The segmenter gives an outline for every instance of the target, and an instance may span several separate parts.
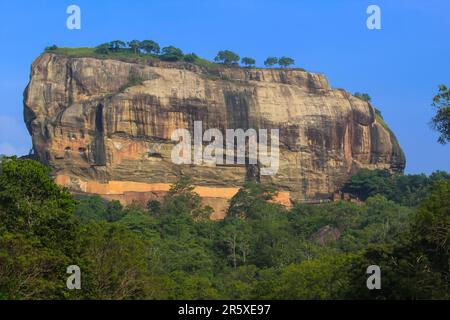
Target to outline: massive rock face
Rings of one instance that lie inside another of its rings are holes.
[[[144,63],[90,58],[76,58],[46,53],[33,62],[30,81],[24,95],[25,121],[32,136],[34,151],[39,159],[53,168],[57,182],[75,191],[94,193],[125,202],[136,200],[144,201],[164,194],[181,173],[193,176],[197,190],[207,203],[216,209],[216,217],[220,217],[226,202],[248,178],[275,183],[280,190],[279,201],[287,203],[291,200],[311,199],[324,197],[340,188],[349,176],[361,168],[382,168],[397,172],[404,171],[405,159],[396,139],[371,105],[342,90],[331,89],[324,75],[297,70],[225,68],[209,70],[187,63],[165,63],[155,60]],[[261,176],[257,167],[250,165],[175,165],[171,160],[171,152],[176,142],[169,140],[173,131],[180,128],[193,129],[193,122],[203,121],[203,129],[218,128],[224,132],[228,128],[280,129],[280,167],[275,176]]]

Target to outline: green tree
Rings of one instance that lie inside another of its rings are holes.
[[[175,215],[186,214],[195,219],[208,219],[213,210],[209,207],[203,207],[201,203],[202,201],[199,195],[194,191],[194,187],[192,184],[192,180],[190,176],[182,175],[176,183],[172,185],[169,191],[164,198],[162,206],[162,212],[171,215]]]
[[[99,221],[106,220],[107,212],[107,203],[104,199],[97,195],[92,195],[90,196],[84,196],[78,199],[75,214],[83,224],[87,224],[87,223]]]
[[[109,43],[109,47],[108,49],[112,51],[117,52],[120,50],[125,48],[126,47],[126,43],[120,40],[114,40],[116,41],[112,41]]]
[[[230,206],[228,212],[229,217],[225,221],[237,221],[228,228],[220,227],[228,231],[227,236],[223,235],[226,238],[229,245],[227,250],[232,253],[231,257],[238,263],[245,258],[245,263],[254,264],[259,267],[265,267],[282,266],[296,261],[305,256],[305,248],[304,243],[301,239],[293,237],[289,232],[288,214],[285,208],[279,204],[272,202],[276,192],[274,186],[250,182],[244,185],[239,191],[230,201]],[[235,253],[237,248],[238,249],[239,257]],[[244,233],[249,236],[243,237]]]
[[[220,240],[221,238],[228,254],[227,258],[232,262],[232,266],[236,269],[239,263],[246,265],[250,251],[250,236],[251,232],[249,223],[242,219],[238,217],[231,217],[224,220],[220,228]]]
[[[159,219],[152,215],[150,215],[142,209],[138,207],[134,206],[130,206],[125,209],[126,215],[121,218],[117,223],[126,226],[130,230],[134,232],[139,238],[146,240],[152,241],[152,243],[158,243],[160,237],[160,233],[158,229]],[[153,261],[153,266],[155,266],[155,261]],[[156,259],[159,260],[159,257]]]
[[[109,222],[114,222],[120,220],[125,214],[123,211],[123,207],[121,203],[120,202],[116,200],[111,200],[113,201],[108,202],[107,206],[106,215],[106,220]]]
[[[193,63],[199,59],[199,58],[195,53],[192,53],[184,55],[183,60],[190,63]]]
[[[183,54],[182,50],[173,46],[167,46],[162,49],[162,54],[160,55],[160,59],[166,61],[178,61],[182,59],[183,58]]]
[[[427,195],[431,186],[432,186],[434,179],[439,178],[436,180],[445,180],[445,175],[439,176],[439,174],[435,174],[428,177],[423,174],[418,175],[398,175],[392,176],[393,181],[395,189],[390,193],[385,195],[387,198],[403,205],[413,207],[418,205]],[[450,181],[448,177],[446,181]]]
[[[147,209],[150,213],[158,215],[161,211],[161,202],[160,202],[157,200],[149,200],[147,204]]]
[[[289,215],[289,225],[295,235],[305,238],[309,238],[313,233],[326,226],[330,226],[338,229],[341,233],[348,229],[358,227],[358,218],[362,216],[364,208],[353,203],[341,201],[320,205],[300,204],[295,204]]]
[[[21,160],[12,158],[7,161],[2,161],[1,165],[0,186],[0,212],[1,230],[13,233],[23,233],[38,236],[43,244],[49,247],[58,248],[64,251],[70,252],[77,233],[77,224],[73,215],[75,203],[68,191],[57,186],[49,174],[51,169],[33,160]]]
[[[100,54],[109,54],[110,52],[110,44],[108,43],[103,43],[105,44],[98,45],[95,49],[95,53]]]
[[[401,300],[434,299],[445,299],[446,295],[438,274],[430,271],[430,263],[425,255],[406,239],[401,245],[387,245],[381,244],[373,245],[369,245],[361,254],[356,256],[349,266],[347,276],[349,279],[346,289],[341,295],[342,298],[347,299]],[[372,265],[379,266],[381,271],[381,290],[368,290],[366,285],[368,277],[367,268]]]
[[[398,244],[399,240],[408,232],[411,218],[414,211],[409,208],[406,208],[386,199],[385,196],[377,195],[369,198],[358,213],[353,222],[346,227],[341,229],[343,234],[338,243],[339,248],[346,252],[357,251],[365,248],[370,244]]]
[[[254,217],[258,215],[258,213],[263,211],[268,207],[277,205],[273,203],[268,202],[273,199],[277,193],[274,186],[251,182],[247,182],[230,201],[230,205],[228,211],[228,215],[232,216],[244,218],[249,217]]]
[[[367,102],[371,102],[371,98],[369,94],[365,93],[361,93],[358,92],[354,93],[354,96],[358,98]]]
[[[288,220],[287,213],[281,205],[270,203],[265,204],[261,203],[251,209],[250,221],[252,228],[251,234],[252,234],[251,256],[249,258],[249,262],[262,268],[267,267],[280,267],[296,261],[298,256],[302,256],[303,252],[292,253],[300,247],[294,246],[301,243],[301,240],[290,236],[288,232]]]
[[[181,271],[174,271],[171,275],[173,285],[169,289],[169,299],[186,300],[210,300],[219,299],[219,294],[213,286],[211,278],[205,275],[188,273]]]
[[[123,207],[119,201],[115,200],[109,202],[97,195],[93,195],[91,196],[84,196],[79,199],[76,207],[75,214],[80,220],[84,225],[91,222],[95,222],[104,221],[113,222],[118,220],[126,214],[123,210]]]
[[[277,287],[273,288],[272,299],[285,299],[289,300],[294,299],[320,300],[341,299],[350,282],[348,276],[352,270],[349,270],[353,256],[351,255],[336,255],[313,260],[305,261],[300,264],[293,264],[285,268],[281,275],[281,280]]]
[[[219,274],[222,281],[220,290],[221,294],[221,299],[234,299],[239,300],[246,299],[250,299],[254,298],[254,289],[257,284],[260,277],[259,268],[254,265],[243,265],[231,270],[227,269],[224,269],[223,273]]]
[[[360,270],[349,275],[351,279],[346,298],[375,299],[448,299],[450,290],[450,268],[449,263],[450,251],[448,241],[450,233],[450,183],[443,181],[438,181],[432,188],[428,197],[422,202],[413,219],[410,231],[398,237],[399,241],[394,245],[381,244],[368,246],[352,264],[351,270]],[[382,289],[369,291],[365,285],[366,276],[365,271],[368,265],[379,265],[382,271]]]
[[[128,42],[128,45],[133,51],[136,55],[138,54],[142,47],[142,43],[140,41],[136,40],[131,40],[133,41]]]
[[[269,57],[264,61],[264,65],[267,67],[273,67],[273,66],[278,64],[278,58],[274,57]]]
[[[376,194],[389,194],[393,192],[394,188],[393,182],[391,178],[391,174],[386,170],[376,170],[362,169],[350,178],[345,184],[342,189],[345,192],[347,192],[357,196],[360,200],[365,200],[369,197]]]
[[[150,40],[145,40],[141,42],[141,47],[144,52],[148,54],[159,54],[160,50],[160,48],[159,44],[154,41]]]
[[[388,199],[396,202],[405,206],[417,206],[427,195],[433,184],[438,181],[445,181],[450,182],[450,174],[437,171],[428,177],[424,174],[416,175],[391,175],[387,170],[376,170],[362,169],[348,180],[344,185],[342,190],[352,194],[365,201],[369,197],[379,194],[384,196]]]
[[[450,142],[450,88],[448,88],[444,85],[439,85],[439,93],[434,96],[432,106],[435,108],[436,112],[435,116],[432,118],[431,122],[432,126],[440,135],[438,139],[438,143],[445,144]]]
[[[252,67],[254,66],[256,62],[255,59],[249,57],[245,57],[241,59],[242,64],[243,64],[247,67]]]
[[[68,192],[58,187],[49,175],[50,169],[33,160],[20,160],[16,158],[9,158],[1,162],[0,177],[0,297],[14,299],[60,299],[64,297],[65,274],[65,268],[74,261],[78,248],[78,224],[73,215],[75,203]]]
[[[45,48],[45,51],[53,51],[58,49],[59,48],[55,45],[51,45],[53,46],[49,46]]]
[[[443,281],[447,285],[447,289],[450,290],[450,199],[450,182],[439,181],[433,185],[431,193],[421,204],[413,221],[413,238],[419,247],[421,247],[427,255],[432,263],[433,270],[441,274]]]
[[[63,299],[65,290],[65,279],[68,277],[64,270],[75,261],[59,250],[52,249],[42,244],[39,237],[22,233],[0,232],[0,300],[5,299],[23,300],[50,299]]]
[[[280,59],[279,57],[278,64],[282,67],[287,67],[291,65],[294,65],[295,63],[294,59],[287,57],[281,57]]]
[[[82,233],[80,267],[83,271],[83,290],[76,294],[79,298],[117,300],[142,298],[145,294],[143,290],[148,268],[147,264],[148,260],[146,254],[146,243],[139,239],[136,235],[129,231],[124,227],[117,224],[109,224],[103,222],[88,225]]]
[[[223,63],[225,65],[229,66],[234,65],[238,63],[240,59],[239,55],[231,51],[227,50],[222,50],[224,51],[219,51],[217,55],[214,59],[214,61]]]

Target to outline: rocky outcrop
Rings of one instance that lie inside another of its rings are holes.
[[[403,171],[405,164],[404,156],[394,135],[376,114],[372,106],[344,91],[330,88],[325,76],[298,70],[228,68],[218,67],[210,70],[186,63],[164,63],[156,60],[129,62],[91,58],[78,58],[46,53],[36,59],[32,66],[30,80],[24,95],[24,110],[25,122],[32,137],[34,150],[38,158],[52,167],[58,183],[77,191],[96,193],[121,200],[134,198],[143,200],[162,192],[182,174],[190,174],[205,201],[225,203],[247,179],[275,183],[280,191],[280,201],[284,201],[325,197],[339,189],[349,176],[361,168],[381,168],[396,172]],[[203,129],[218,128],[224,132],[228,128],[280,129],[280,167],[275,176],[261,176],[258,166],[250,165],[175,165],[171,160],[171,152],[176,142],[170,140],[173,130],[183,128],[193,131],[193,121],[203,121]]]
[[[336,228],[329,225],[327,225],[314,232],[309,238],[309,240],[318,244],[322,246],[325,246],[335,242],[340,239],[341,235],[341,234],[340,230]]]

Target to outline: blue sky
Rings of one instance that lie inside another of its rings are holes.
[[[432,116],[431,100],[441,82],[450,86],[450,0],[316,0],[312,1],[272,0],[181,1],[177,0],[103,0],[56,0],[10,1],[2,0],[0,4],[0,38],[2,45],[0,52],[0,153],[27,154],[31,147],[31,140],[22,121],[22,94],[28,80],[31,63],[47,45],[70,46],[92,46],[115,39],[153,39],[163,46],[171,44],[212,60],[219,49],[230,49],[244,56],[252,56],[260,63],[269,55],[279,56],[286,55],[295,58],[297,65],[311,71],[326,73],[333,87],[353,92],[368,92],[399,140],[406,154],[408,173],[430,173],[436,170],[450,171],[450,146],[441,146],[436,141],[438,135],[429,128],[429,121]],[[366,25],[366,9],[371,4],[379,5],[382,12],[382,30],[367,30]],[[82,30],[68,30],[66,26],[66,8],[73,3],[81,7]]]

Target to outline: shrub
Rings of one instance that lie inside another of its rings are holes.
[[[49,46],[45,48],[45,51],[53,51],[58,49],[59,48],[55,45],[51,45],[53,46]]]
[[[353,95],[356,97],[367,102],[371,102],[371,98],[369,94],[365,93],[361,93],[357,92]]]
[[[162,49],[162,54],[160,55],[160,59],[164,61],[178,61],[182,59],[183,58],[183,54],[182,50],[173,46],[167,46]]]
[[[184,55],[183,60],[187,62],[192,63],[196,62],[199,58],[195,53],[192,53]]]

